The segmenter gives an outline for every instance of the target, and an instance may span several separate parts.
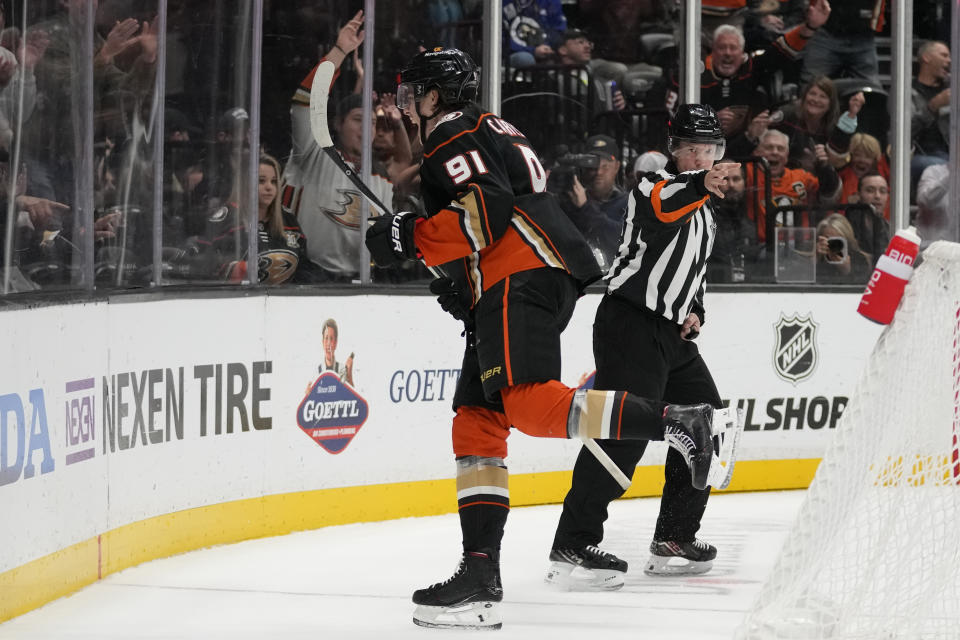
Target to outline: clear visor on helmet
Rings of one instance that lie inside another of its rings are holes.
[[[723,158],[725,151],[726,141],[722,139],[718,141],[712,140],[699,140],[670,137],[668,140],[668,150],[670,154],[679,159],[681,157],[693,157],[700,158],[712,162],[716,162]]]
[[[396,105],[401,111],[416,112],[416,100],[422,96],[422,85],[407,83],[400,83],[397,88],[396,95]]]

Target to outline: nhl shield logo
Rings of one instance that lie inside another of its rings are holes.
[[[774,364],[777,375],[783,379],[795,384],[811,375],[818,363],[818,353],[816,343],[816,337],[817,325],[810,316],[802,317],[796,314],[788,318],[782,315],[775,326],[776,338],[774,353]]]
[[[327,451],[334,454],[342,452],[357,434],[369,415],[367,402],[333,372],[325,372],[311,385],[297,410],[297,425],[312,439]]]

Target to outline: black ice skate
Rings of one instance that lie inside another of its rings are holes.
[[[545,578],[545,582],[561,589],[571,591],[603,591],[620,589],[624,584],[624,577],[629,564],[610,553],[604,552],[592,544],[581,548],[570,548],[552,549],[549,558],[552,563]]]
[[[699,490],[706,488],[714,455],[713,426],[713,407],[708,404],[699,404],[695,405],[668,405],[664,411],[664,439],[669,446],[681,453],[690,468],[693,487]]]
[[[644,572],[650,576],[695,575],[708,572],[711,568],[717,552],[715,547],[699,539],[689,542],[665,541],[651,541],[650,550],[651,555],[645,566]]]
[[[413,616],[414,623],[420,626],[438,628],[498,629],[502,626],[498,603],[503,599],[498,562],[492,552],[465,552],[455,574],[445,581],[414,592],[412,601],[418,605]]]

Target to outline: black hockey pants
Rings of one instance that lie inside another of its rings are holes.
[[[594,326],[594,351],[597,369],[594,388],[602,390],[621,389],[651,399],[660,399],[677,404],[708,403],[719,409],[721,401],[713,379],[695,343],[681,339],[679,325],[634,306],[617,296],[605,295],[599,306]],[[600,544],[609,503],[625,492],[588,450],[582,447],[574,468],[572,486],[566,497],[554,542],[554,548],[575,547]],[[670,447],[667,457],[662,501],[654,537],[658,540],[692,541],[699,527],[711,489],[697,490],[693,488],[688,467],[680,454]],[[648,441],[598,441],[598,443],[627,476],[631,478]]]

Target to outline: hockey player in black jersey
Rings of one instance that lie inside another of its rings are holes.
[[[705,403],[719,409],[722,402],[710,373],[694,342],[704,321],[704,277],[716,230],[710,198],[723,196],[719,188],[728,175],[739,172],[739,163],[713,164],[722,157],[725,144],[718,117],[710,106],[684,103],[668,124],[670,162],[663,170],[643,175],[629,196],[619,252],[605,278],[607,290],[597,312],[594,328],[594,350],[597,369],[595,389],[614,388],[672,403]],[[575,465],[571,489],[565,499],[552,550],[547,581],[572,590],[610,589],[622,585],[627,564],[609,553],[600,560],[592,560],[602,539],[608,504],[625,492],[584,448]],[[717,549],[695,537],[709,494],[709,487],[693,486],[685,459],[675,449],[667,451],[666,477],[660,513],[644,572],[655,575],[701,573],[709,570]],[[645,441],[606,441],[598,443],[630,478],[647,445]],[[572,570],[586,563],[596,569],[592,575]]]
[[[379,266],[420,258],[429,266],[440,265],[449,278],[434,283],[443,307],[465,323],[467,342],[455,397],[452,431],[463,554],[459,569],[450,579],[414,592],[414,622],[423,626],[493,628],[501,625],[497,606],[502,597],[498,557],[509,506],[506,439],[512,427],[538,437],[667,440],[682,449],[691,465],[694,482],[705,484],[713,452],[710,405],[674,406],[618,391],[584,391],[560,384],[560,336],[585,285],[601,276],[590,248],[546,189],[546,174],[528,140],[513,125],[473,104],[480,78],[472,59],[457,49],[438,49],[419,53],[401,73],[397,104],[419,122],[424,148],[420,183],[427,216],[406,212],[378,217],[367,231],[366,244]]]

